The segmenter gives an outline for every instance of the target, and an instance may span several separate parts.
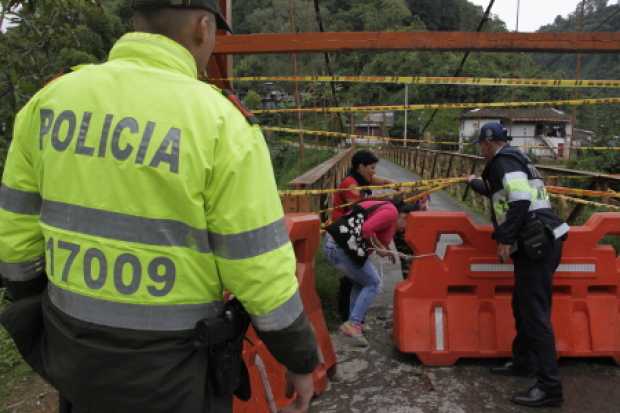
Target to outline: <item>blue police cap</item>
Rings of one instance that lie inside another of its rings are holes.
[[[496,122],[491,123],[487,123],[481,127],[479,136],[473,143],[477,144],[484,140],[493,140],[508,141],[511,139],[508,135],[508,130],[504,126]]]

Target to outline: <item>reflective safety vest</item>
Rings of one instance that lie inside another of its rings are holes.
[[[482,176],[490,196],[493,210],[494,224],[500,226],[506,223],[508,211],[511,203],[519,201],[529,201],[529,212],[538,212],[541,219],[553,227],[556,238],[561,237],[569,231],[568,225],[564,223],[553,213],[550,198],[545,186],[543,177],[535,166],[519,149],[509,146],[504,146],[488,164]]]
[[[503,189],[497,191],[492,194],[492,201],[498,225],[500,225],[506,221],[506,215],[509,208],[509,203],[516,201],[523,200],[531,201],[529,211],[533,211],[552,208],[549,196],[545,188],[544,181],[534,166],[530,164],[531,171],[529,175],[524,172],[516,171],[507,173],[502,177]]]
[[[220,311],[223,288],[238,297],[252,316],[255,326],[264,331],[286,329],[303,311],[295,271],[295,257],[287,232],[267,147],[259,127],[249,123],[242,113],[216,88],[198,81],[195,60],[185,48],[164,36],[133,32],[122,37],[111,51],[109,61],[100,65],[87,65],[52,82],[36,94],[18,114],[0,190],[0,274],[14,282],[28,281],[42,275],[43,266],[49,280],[48,294],[52,303],[65,314],[98,325],[139,330],[176,331],[194,328],[197,321]]]

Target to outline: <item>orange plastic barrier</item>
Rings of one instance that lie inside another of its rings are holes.
[[[314,214],[286,214],[286,222],[290,239],[293,244],[297,261],[297,275],[300,286],[300,292],[305,312],[309,319],[316,335],[319,351],[320,364],[313,373],[316,395],[321,394],[326,390],[329,375],[336,364],[336,357],[322,310],[321,303],[315,288],[314,259],[320,243],[320,221],[318,216]],[[250,375],[252,391],[252,398],[246,402],[235,399],[233,411],[237,413],[272,413],[293,402],[286,394],[286,369],[276,361],[256,334],[254,330],[250,328],[244,348],[243,356]]]
[[[513,285],[513,264],[500,264],[496,257],[496,244],[491,238],[492,226],[477,226],[463,213],[426,212],[410,214],[407,230],[407,241],[419,255],[434,253],[440,234],[457,234],[463,239],[463,245],[449,246],[443,260],[437,256],[414,260],[407,280],[399,284],[395,291],[393,339],[399,350],[408,353],[415,353],[425,365],[452,365],[460,358],[485,358],[510,357],[512,340],[515,334],[511,305]],[[612,246],[598,244],[605,235],[620,235],[620,213],[601,213],[593,216],[583,227],[572,227],[564,247],[562,262],[554,278],[552,321],[555,333],[559,357],[611,357],[620,364],[620,260]]]

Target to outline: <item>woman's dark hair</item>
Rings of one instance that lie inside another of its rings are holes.
[[[352,171],[356,171],[360,164],[366,166],[369,165],[374,164],[379,162],[378,157],[371,152],[367,150],[359,150],[353,155],[352,160]]]

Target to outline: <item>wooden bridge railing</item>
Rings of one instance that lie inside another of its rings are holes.
[[[348,173],[351,163],[351,159],[354,152],[354,148],[349,148],[340,152],[336,155],[291,181],[288,185],[290,189],[325,189],[337,187],[342,180]],[[332,196],[329,194],[317,196],[289,197],[283,198],[283,204],[286,212],[314,212],[331,207]],[[322,220],[325,221],[328,215],[327,213],[322,213]]]

